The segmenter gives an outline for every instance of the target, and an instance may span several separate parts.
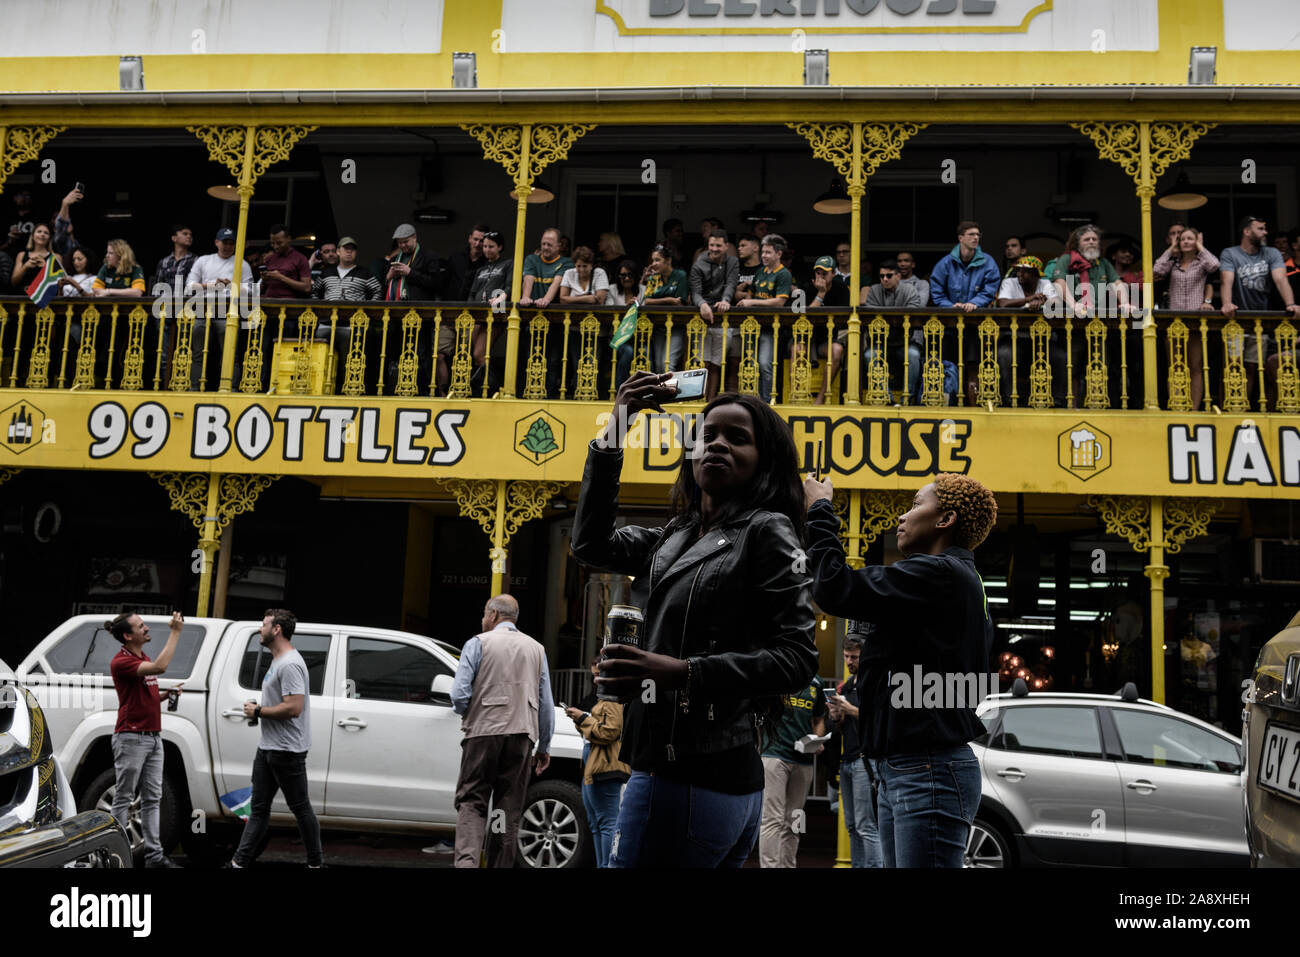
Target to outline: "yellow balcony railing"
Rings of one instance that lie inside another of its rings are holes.
[[[849,314],[842,310],[739,309],[716,316],[714,333],[693,308],[643,308],[632,338],[615,352],[609,342],[625,310],[562,305],[523,311],[518,355],[506,357],[506,316],[481,304],[410,304],[272,300],[250,305],[237,327],[226,321],[224,306],[184,305],[178,315],[167,315],[168,300],[62,299],[39,311],[27,299],[0,298],[0,388],[199,392],[217,388],[225,334],[236,335],[234,389],[242,393],[434,396],[467,399],[500,395],[511,362],[518,396],[540,400],[608,401],[622,376],[641,369],[700,368],[710,335],[725,343],[714,355],[725,388],[767,395],[773,403],[807,404],[823,392],[830,403],[845,401],[846,369],[859,362],[862,404],[969,405],[984,407],[1123,409],[1142,407],[1145,376],[1142,321],[1125,318],[1051,318],[1022,310],[860,311],[857,354],[849,354]],[[1158,407],[1175,412],[1197,410],[1300,412],[1295,323],[1286,313],[1222,313],[1155,314]],[[832,363],[839,373],[833,382],[823,381]]]

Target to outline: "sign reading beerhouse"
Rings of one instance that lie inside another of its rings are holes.
[[[458,402],[431,399],[237,396],[104,393],[102,397],[61,391],[8,391],[0,413],[0,468],[124,469],[153,471],[262,473],[344,477],[542,479],[580,481],[588,443],[602,433],[610,415],[605,406],[513,400]],[[1291,416],[1187,416],[1173,423],[1164,415],[1074,411],[1030,412],[959,409],[909,410],[906,416],[891,408],[805,407],[779,408],[791,428],[803,469],[818,465],[841,488],[912,488],[939,471],[972,474],[998,491],[1300,498],[1300,425]],[[637,416],[629,424],[624,482],[670,484],[681,465],[701,407],[695,404]]]
[[[623,32],[676,30],[682,32],[756,32],[773,29],[785,32],[792,28],[841,30],[845,32],[887,31],[935,32],[945,30],[1024,30],[1035,15],[1052,10],[1052,0],[598,0],[597,12],[618,17],[623,23]]]

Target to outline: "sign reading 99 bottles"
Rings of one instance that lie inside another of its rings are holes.
[[[461,401],[410,398],[217,396],[5,390],[0,411],[0,467],[283,474],[326,477],[543,479],[579,483],[589,443],[603,433],[610,416],[608,405],[515,400]],[[971,474],[998,491],[1092,494],[1204,495],[1300,499],[1300,427],[1291,416],[1163,416],[1137,412],[1004,410],[784,406],[777,409],[790,426],[802,470],[818,467],[840,488],[914,489],[938,472]],[[624,482],[667,486],[675,480],[698,424],[700,404],[683,404],[632,418],[625,447]]]

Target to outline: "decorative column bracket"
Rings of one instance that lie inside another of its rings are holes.
[[[834,510],[841,521],[840,539],[847,555],[851,554],[851,543],[855,538],[860,544],[860,552],[865,553],[867,547],[882,534],[896,527],[898,517],[910,508],[913,493],[902,491],[873,490],[840,490],[835,493],[832,502]],[[851,495],[860,495],[859,524],[856,529],[852,527],[851,514]],[[853,567],[862,567],[863,559],[848,562]]]
[[[478,522],[492,543],[489,555],[492,565],[492,589],[494,593],[501,590],[501,579],[506,569],[507,547],[514,534],[523,523],[541,517],[546,506],[564,487],[564,483],[543,481],[470,480],[450,478],[441,480],[441,485],[455,497],[461,515]]]
[[[1188,122],[1143,121],[1110,123],[1072,122],[1069,125],[1091,139],[1096,147],[1100,158],[1118,163],[1133,180],[1140,194],[1145,190],[1154,195],[1154,184],[1173,163],[1181,162],[1187,158],[1195,141],[1218,124],[1214,123]],[[1144,183],[1142,164],[1142,125],[1149,126],[1150,144],[1149,150],[1150,168],[1150,180]]]
[[[5,127],[0,125],[0,193],[9,177],[21,164],[37,159],[41,150],[48,141],[67,128],[63,126]]]
[[[544,124],[531,126],[526,152],[524,148],[524,127],[518,125],[460,124],[462,128],[480,143],[486,159],[501,164],[517,188],[530,192],[534,182],[548,166],[567,157],[570,149],[586,133],[596,128],[596,124]]]
[[[2,485],[21,471],[19,468],[0,468],[0,485]]]
[[[858,145],[854,141],[854,124],[791,122],[786,125],[807,140],[811,146],[815,157],[830,162],[845,179],[846,188],[850,190],[855,186],[865,188],[865,183],[883,163],[900,158],[904,143],[929,124],[919,123],[903,123],[861,124],[862,139]],[[853,164],[855,145],[860,148],[861,170],[855,170]]]
[[[1152,548],[1151,521],[1151,498],[1143,496],[1120,496],[1090,495],[1087,499],[1088,506],[1099,512],[1108,532],[1126,538],[1137,552],[1144,553]],[[1187,541],[1206,534],[1209,523],[1219,507],[1218,501],[1202,498],[1165,498],[1164,503],[1163,528],[1163,540],[1154,543],[1175,555]]]
[[[210,160],[225,165],[232,172],[241,186],[253,186],[270,165],[287,160],[294,145],[318,126],[296,125],[280,127],[229,126],[189,126],[185,128],[198,137],[207,146]],[[244,163],[251,135],[252,137],[252,161],[246,184],[244,180]]]
[[[171,508],[185,514],[198,529],[202,530],[206,521],[215,523],[218,535],[237,515],[252,511],[261,492],[282,476],[276,475],[226,473],[219,476],[217,507],[213,516],[208,514],[208,485],[211,477],[206,473],[180,473],[148,472],[149,477],[154,479],[168,492]]]

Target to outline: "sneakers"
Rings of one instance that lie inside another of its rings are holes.
[[[145,869],[156,868],[179,868],[181,867],[165,855],[159,859],[155,860],[147,860],[145,863]]]
[[[238,865],[233,858],[225,864],[221,865],[222,869],[242,869],[241,865]]]

